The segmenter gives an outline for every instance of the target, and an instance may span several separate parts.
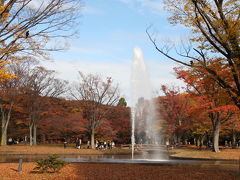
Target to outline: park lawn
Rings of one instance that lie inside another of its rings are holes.
[[[239,160],[240,158],[240,149],[222,148],[219,153],[213,152],[209,149],[205,149],[199,150],[190,146],[191,147],[179,148],[168,151],[173,153],[175,153],[171,155],[171,157],[176,158],[187,158],[208,159],[215,159],[232,160]]]
[[[28,145],[18,145],[0,146],[0,155],[22,154],[29,155],[39,155],[60,154],[58,155],[65,154],[74,154],[78,155],[85,154],[94,154],[98,155],[103,154],[130,154],[132,150],[128,149],[123,149],[117,148],[105,150],[83,149],[76,149],[73,144],[69,146],[65,149],[60,145],[42,145],[32,146],[32,147]],[[217,153],[213,152],[212,151],[208,149],[198,150],[193,146],[187,146],[189,147],[178,148],[171,150],[168,151],[175,154],[170,155],[176,158],[187,158],[208,159],[226,159],[239,160],[240,154],[240,149],[222,149],[221,152]]]
[[[35,146],[23,145],[16,145],[0,146],[0,155],[22,154],[25,155],[42,155],[57,154],[61,155],[62,154],[74,154],[78,155],[85,154],[94,154],[98,155],[103,154],[130,154],[132,150],[128,149],[122,149],[118,148],[103,150],[88,149],[86,148],[80,149],[76,149],[74,145],[75,144],[67,145],[69,146],[65,149],[64,150],[63,145],[57,145],[59,144],[55,145],[39,145]]]
[[[33,170],[35,163],[23,163],[23,172],[17,172],[18,167],[18,163],[0,163],[0,176],[2,180],[11,180],[15,179],[22,180],[41,180],[45,179],[52,180],[68,180],[66,179],[77,180],[85,179],[92,180],[151,180],[155,179],[162,180],[190,180],[194,179],[196,180],[200,179],[209,180],[237,180],[238,176],[236,172],[230,171],[220,171],[216,169],[205,169],[197,167],[184,166],[172,165],[164,165],[124,164],[99,164],[77,163],[73,163],[69,164],[62,169],[61,169],[59,173],[39,173]]]
[[[10,145],[8,146],[0,146],[0,155],[10,154],[30,154],[34,155],[41,154],[102,154],[102,152],[97,150],[89,149],[77,149],[72,146],[70,146],[65,149],[64,150],[63,146],[57,146],[39,145],[35,146],[23,145]]]

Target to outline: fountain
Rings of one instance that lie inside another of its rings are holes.
[[[116,164],[117,163],[123,164],[124,167],[127,164],[145,164],[157,166],[159,165],[161,166],[165,165],[169,166],[168,169],[173,165],[177,165],[174,167],[185,167],[194,166],[198,168],[207,167],[219,169],[225,169],[229,168],[237,172],[239,171],[239,161],[217,160],[183,160],[185,159],[179,160],[168,159],[168,152],[165,152],[165,157],[163,159],[164,153],[161,153],[162,148],[160,144],[161,139],[159,133],[158,129],[155,127],[160,127],[157,121],[153,99],[152,89],[141,49],[136,47],[134,50],[134,54],[132,70],[132,106],[131,110],[132,124],[132,159],[130,154],[62,154],[61,159],[68,162],[81,163],[98,163],[96,164],[104,163],[102,164],[112,163]],[[138,146],[142,144],[151,149],[158,146],[157,153],[134,154],[134,148],[135,142]],[[19,162],[19,155],[6,155],[2,154],[0,157],[0,163],[7,162]],[[20,157],[24,159],[24,162],[33,162],[42,158],[46,158],[47,155],[28,155],[26,154]]]
[[[160,137],[159,133],[156,128],[158,125],[155,110],[155,106],[153,100],[153,93],[149,77],[146,66],[144,62],[143,54],[140,48],[134,48],[134,54],[132,68],[131,86],[132,90],[132,95],[131,93],[132,101],[131,113],[132,125],[132,138],[131,136],[132,144],[132,160],[134,157],[134,147],[136,143],[141,146],[144,144],[147,146],[156,146],[160,144]]]

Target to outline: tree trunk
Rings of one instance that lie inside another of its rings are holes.
[[[234,129],[232,132],[232,142],[234,143],[232,143],[235,148],[236,144],[236,133]]]
[[[31,147],[33,144],[33,138],[32,134],[33,130],[33,126],[32,123],[29,127],[29,142]]]
[[[219,149],[219,138],[220,126],[221,124],[219,119],[217,119],[213,127],[213,151],[216,152],[220,152]]]
[[[2,124],[1,128],[2,126],[1,131],[1,146],[7,145],[6,144],[6,125],[5,127],[6,123],[5,114],[4,116],[3,111],[1,111],[2,115]]]
[[[177,137],[175,133],[173,135],[173,143],[176,144],[177,142]]]
[[[41,142],[44,144],[46,144],[46,135],[44,134],[42,134],[41,138]]]
[[[184,145],[187,145],[188,143],[188,139],[184,139]]]
[[[196,140],[196,145],[199,150],[200,148],[200,137],[198,136]]]
[[[95,131],[96,130],[92,129],[91,134],[91,148],[94,149],[95,149],[95,140],[94,142],[95,138]]]
[[[179,146],[181,143],[181,139],[182,141],[181,135],[177,134],[177,142]]]
[[[1,137],[1,146],[7,145],[7,127],[3,126],[2,128]]]
[[[1,106],[2,121],[2,125],[1,138],[1,146],[7,145],[7,133],[8,125],[10,120],[12,107],[13,105],[13,103],[11,103],[10,109],[7,111],[4,110],[3,106]]]
[[[200,141],[199,148],[201,151],[203,144],[204,146],[204,141],[205,137],[203,133],[203,136],[202,134],[198,137],[200,138],[199,142]]]
[[[33,126],[33,145],[37,145],[37,128],[35,124]]]
[[[201,135],[201,143],[200,141],[201,145],[204,145],[205,136],[203,135]]]

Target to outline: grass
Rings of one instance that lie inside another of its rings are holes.
[[[240,156],[240,149],[222,148],[221,147],[221,151],[217,153],[215,152],[213,152],[209,149],[205,149],[199,150],[193,146],[186,146],[188,147],[174,149],[169,151],[174,153],[176,154],[171,155],[171,157],[178,158],[187,158],[206,159],[211,159],[230,160],[239,160]]]
[[[104,154],[108,155],[115,154],[131,154],[131,149],[125,149],[117,148],[105,150],[101,150],[87,149],[86,147],[83,149],[76,149],[74,144],[68,144],[67,148],[65,149],[64,150],[63,145],[55,144],[56,145],[50,144],[52,145],[42,145],[32,146],[32,147],[28,145],[18,145],[0,146],[0,155],[11,155],[16,154],[16,155],[20,154],[31,155],[41,155],[60,154],[58,155],[65,154],[77,155],[86,154],[94,154],[98,155]],[[209,149],[205,149],[199,150],[194,146],[185,146],[185,147],[173,149],[168,151],[175,154],[170,155],[175,158],[186,158],[209,159],[221,159],[225,160],[228,159],[235,160],[239,160],[240,156],[240,149],[229,149],[223,148],[220,150],[222,151],[217,153],[213,152]]]
[[[39,145],[35,146],[23,145],[14,145],[4,146],[0,146],[0,155],[11,155],[15,154],[34,155],[41,155],[60,154],[58,155],[65,154],[77,154],[75,155],[87,154],[128,154],[132,152],[128,149],[121,149],[117,148],[105,150],[103,150],[87,149],[86,147],[83,149],[76,149],[74,144],[68,144],[67,148],[65,150],[62,144],[60,147],[58,143],[57,145]]]

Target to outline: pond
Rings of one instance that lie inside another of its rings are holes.
[[[133,160],[131,156],[132,155],[60,155],[60,159],[64,160],[68,162],[79,163],[118,163],[139,164],[160,165],[158,166],[165,165],[190,166],[196,166],[202,168],[211,168],[215,169],[215,168],[223,170],[231,170],[237,172],[240,170],[240,162],[236,160],[235,161],[223,160],[183,160],[177,159],[179,160],[169,158],[168,154],[164,154],[164,159],[160,158],[156,158],[161,156],[156,154],[146,153],[142,153],[144,154],[135,155]],[[49,157],[46,155],[7,155],[1,156],[0,154],[0,161],[1,163],[8,162],[17,162],[22,158],[24,163],[25,162],[34,162],[40,159]]]

